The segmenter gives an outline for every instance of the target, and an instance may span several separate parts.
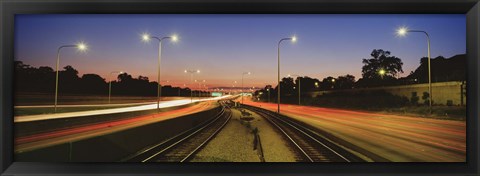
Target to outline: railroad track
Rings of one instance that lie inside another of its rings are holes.
[[[288,117],[271,111],[256,107],[245,105],[243,107],[257,113],[268,121],[284,135],[296,150],[299,155],[298,162],[363,162],[364,160],[341,147],[331,142],[323,137],[311,128],[296,122]]]
[[[222,107],[221,111],[212,119],[194,127],[188,130],[157,144],[147,148],[128,157],[122,160],[124,162],[187,162],[219,132],[227,123],[231,119],[232,114],[229,108],[226,108],[225,102],[219,101]]]

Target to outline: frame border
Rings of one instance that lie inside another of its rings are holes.
[[[412,175],[478,175],[480,166],[478,161],[480,157],[478,153],[479,144],[478,132],[479,122],[478,117],[480,113],[479,80],[480,6],[479,0],[438,0],[434,2],[425,0],[316,0],[311,1],[277,0],[244,1],[234,0],[150,0],[97,0],[4,0],[0,2],[1,19],[0,54],[0,113],[2,117],[0,121],[0,173],[7,175],[28,175],[32,174],[47,175],[149,175],[241,175],[315,175],[319,174],[338,175]],[[347,165],[340,163],[311,164],[307,163],[270,163],[266,164],[252,163],[149,163],[145,164],[133,163],[41,163],[13,162],[13,117],[13,87],[14,19],[15,14],[146,14],[153,13],[216,14],[338,14],[346,13],[351,14],[430,14],[434,13],[449,14],[466,14],[467,36],[467,88],[468,97],[467,102],[467,163],[351,163]]]

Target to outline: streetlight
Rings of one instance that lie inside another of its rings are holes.
[[[207,81],[205,80],[201,81],[203,82],[203,87],[204,88],[200,87],[201,88],[203,92],[201,92],[201,95],[204,96],[205,96],[206,91],[205,93],[206,89],[205,91],[206,86],[205,82]]]
[[[244,99],[243,95],[244,97],[244,84],[243,86],[244,80],[243,82],[244,78],[244,75],[248,74],[248,75],[252,74],[249,72],[243,72],[242,75],[242,93],[241,91],[242,95],[242,105],[244,103],[243,99]]]
[[[385,69],[381,69],[380,68],[379,73],[383,80],[383,77],[386,73]]]
[[[200,99],[202,87],[201,89],[201,82],[205,83],[207,81],[205,80],[202,81],[198,80],[199,81],[195,80],[195,82],[198,82],[198,98]]]
[[[336,79],[334,78],[331,79],[332,85],[332,89],[334,89],[334,86]]]
[[[181,97],[181,87],[179,85],[178,90],[178,96]],[[186,87],[186,84],[183,84],[184,87]]]
[[[233,86],[233,90],[236,95],[237,92],[236,90],[235,87],[237,83],[237,81],[234,81]]]
[[[205,96],[208,97],[210,96],[209,91],[209,86],[208,88],[206,84],[204,84]]]
[[[111,73],[110,71],[109,80],[109,92],[108,96],[109,94],[108,100],[108,104],[112,103],[111,102],[111,90],[112,78],[112,74],[115,73],[122,74],[125,72],[121,71],[112,71]]]
[[[193,76],[194,73],[200,73],[200,70],[185,70],[184,73],[190,73],[190,82],[189,84],[191,87]],[[191,102],[193,102],[193,95],[192,88],[188,88],[190,89],[191,97]]]
[[[293,42],[296,42],[297,39],[296,36],[295,36],[288,38],[284,38],[280,40],[279,41],[277,47],[277,52],[278,66],[277,64],[278,70],[277,76],[278,80],[278,88],[277,105],[277,112],[280,113],[280,82],[280,45],[282,41],[289,40]]]
[[[193,81],[196,83],[199,81],[195,80]],[[200,83],[198,83],[198,87],[200,87]],[[198,97],[200,93],[198,91],[197,95],[198,93]]]
[[[165,39],[169,39],[174,42],[178,41],[178,37],[175,35],[170,36],[166,37],[161,37],[151,36],[148,34],[143,34],[142,36],[142,40],[146,42],[150,41],[150,39],[154,39],[158,40],[159,44],[158,51],[158,68],[157,87],[157,109],[159,109],[159,105],[161,92],[161,87],[160,78],[161,74],[160,70],[161,60],[161,55],[162,41]]]
[[[60,46],[57,50],[57,54],[56,69],[56,74],[55,91],[55,95],[54,110],[55,114],[57,112],[58,88],[59,69],[60,56],[60,52],[62,48],[65,48],[72,47],[76,48],[81,51],[85,51],[89,48],[88,47],[85,43],[81,42],[80,43],[73,45],[64,45]]]
[[[303,77],[299,75],[288,75],[289,77],[296,76],[298,80],[299,81],[298,90],[298,104],[301,105],[301,79],[298,78],[299,77]]]
[[[429,100],[430,98],[429,105],[429,109],[430,115],[432,112],[432,92],[431,73],[431,66],[430,46],[430,39],[429,35],[426,31],[418,30],[411,30],[406,27],[400,27],[397,31],[397,35],[401,37],[406,36],[407,33],[412,32],[416,32],[425,34],[427,42],[427,46],[428,64],[428,73],[429,91]]]
[[[268,103],[270,103],[270,87],[267,88],[268,96]]]

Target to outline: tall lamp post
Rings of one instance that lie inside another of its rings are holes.
[[[111,73],[110,71],[109,80],[109,92],[108,97],[109,95],[108,100],[108,104],[112,103],[111,102],[111,93],[112,75],[114,73],[123,74],[123,71],[112,71]]]
[[[268,96],[268,103],[270,103],[270,88],[267,88]]]
[[[200,70],[185,70],[184,73],[189,73],[190,75],[190,82],[189,84],[191,87],[192,83],[193,75],[195,73],[200,73]],[[191,97],[191,102],[193,102],[193,95],[192,88],[188,88],[190,89]]]
[[[80,44],[72,45],[64,45],[60,46],[57,50],[56,70],[56,74],[55,89],[55,93],[54,110],[55,114],[57,111],[58,93],[58,88],[59,70],[60,56],[60,52],[62,48],[67,48],[71,47],[76,48],[81,51],[85,51],[88,49],[87,45],[83,43],[78,43]]]
[[[143,34],[142,37],[143,41],[147,42],[151,39],[155,39],[158,40],[159,44],[158,51],[158,64],[157,89],[157,109],[159,109],[159,106],[161,94],[161,85],[160,80],[161,72],[160,73],[161,66],[160,68],[161,62],[161,55],[162,41],[165,39],[169,39],[175,42],[178,40],[178,37],[175,35],[170,36],[166,37],[161,37],[151,36],[148,34]]]
[[[178,96],[181,97],[181,87],[179,87],[178,90]],[[184,87],[186,87],[186,84],[183,84]]]
[[[397,30],[397,35],[400,36],[406,36],[407,33],[412,32],[422,33],[425,34],[426,38],[427,44],[428,66],[428,74],[429,92],[429,112],[431,115],[432,111],[432,101],[433,101],[432,96],[432,92],[431,73],[431,65],[430,46],[430,39],[429,35],[426,31],[418,30],[411,30],[405,27],[402,27]]]
[[[288,75],[289,77],[293,77],[293,76],[297,77],[297,78],[299,82],[298,89],[298,104],[301,105],[301,79],[298,79],[298,77],[302,77],[298,75]]]
[[[282,41],[291,40],[289,41],[296,42],[297,39],[294,35],[293,37],[287,38],[283,38],[279,40],[277,47],[277,55],[278,63],[277,68],[278,66],[277,72],[278,70],[277,77],[278,87],[277,96],[277,113],[280,113],[280,81],[280,45]]]
[[[236,94],[237,93],[235,89],[235,85],[237,84],[237,81],[234,81],[232,85],[233,93]]]
[[[242,90],[241,88],[242,92],[241,90],[242,98],[242,105],[244,102],[244,83],[243,85],[244,81],[244,75],[248,74],[248,75],[252,74],[249,72],[243,72],[242,75]]]
[[[201,86],[201,90],[202,88],[201,96],[205,96],[205,89],[206,85],[205,84],[206,80],[201,81],[203,82],[203,89]]]
[[[205,83],[207,81],[205,80],[202,81],[198,80],[199,81],[196,80],[194,81],[198,83],[198,99],[200,99],[201,95],[202,87],[201,86],[201,82]]]

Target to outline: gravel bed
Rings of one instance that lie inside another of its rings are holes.
[[[241,112],[237,109],[232,109],[233,116],[220,133],[213,139],[198,153],[194,157],[190,162],[260,162],[257,150],[253,150],[254,135],[251,131],[257,127],[259,134],[263,150],[265,162],[295,162],[296,160],[295,154],[288,146],[289,144],[278,130],[276,130],[266,119],[251,111],[246,111],[252,114],[253,120],[247,122],[240,120]]]
[[[253,128],[257,127],[258,128],[262,146],[263,148],[264,158],[266,162],[295,162],[296,160],[295,154],[291,150],[288,146],[289,144],[282,135],[280,131],[275,129],[276,127],[272,125],[265,119],[257,114],[253,112],[249,111],[255,119],[252,122],[252,126]]]
[[[240,123],[240,111],[233,109],[232,110],[233,115],[231,119],[221,131],[199,152],[194,157],[190,162],[261,162],[255,150],[253,150],[253,143],[254,137],[252,132],[251,134],[251,130],[244,125]]]

